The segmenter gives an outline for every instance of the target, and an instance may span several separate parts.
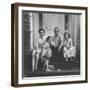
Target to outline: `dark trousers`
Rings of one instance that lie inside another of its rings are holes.
[[[63,46],[60,51],[59,53],[58,51],[58,47],[51,46],[52,53],[51,62],[54,66],[55,65],[56,70],[58,68],[62,68],[63,63],[64,59],[63,52]]]

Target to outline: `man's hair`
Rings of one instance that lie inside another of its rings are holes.
[[[54,32],[55,32],[57,28],[59,32],[59,27],[54,27]]]

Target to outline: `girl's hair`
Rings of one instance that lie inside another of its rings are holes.
[[[70,34],[67,32],[64,33],[64,38],[66,39],[65,35],[68,34],[68,35],[70,39]]]
[[[47,42],[51,37],[52,36],[48,36],[46,39]]]
[[[40,28],[38,32],[40,33],[42,30],[45,34],[45,30],[42,28]]]

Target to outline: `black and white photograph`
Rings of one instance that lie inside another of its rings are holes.
[[[12,38],[13,36],[12,43],[12,60],[15,60],[13,61],[12,62],[12,81],[15,85],[13,86],[20,85],[24,86],[27,85],[50,85],[68,83],[78,83],[87,82],[87,9],[86,7],[62,6],[49,5],[29,4],[20,4],[16,3],[12,8],[12,10],[14,10],[12,15],[16,15],[11,17],[13,17],[13,21],[12,32]]]
[[[80,27],[80,16],[81,14],[60,13],[35,12],[27,11],[23,10],[22,13],[22,37],[23,42],[22,43],[23,47],[22,51],[23,50],[23,71],[24,77],[44,76],[57,75],[80,75]]]

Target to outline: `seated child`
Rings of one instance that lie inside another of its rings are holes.
[[[71,61],[76,55],[76,50],[74,46],[73,45],[71,37],[70,39],[70,34],[66,32],[65,34],[64,32],[64,59],[65,57],[67,62],[70,58]]]
[[[52,52],[49,45],[50,39],[52,37],[48,36],[46,39],[46,41],[44,45],[43,44],[43,48],[41,52],[41,58],[44,62],[43,70],[46,69],[44,70],[49,71],[49,62],[51,55],[52,57]]]

